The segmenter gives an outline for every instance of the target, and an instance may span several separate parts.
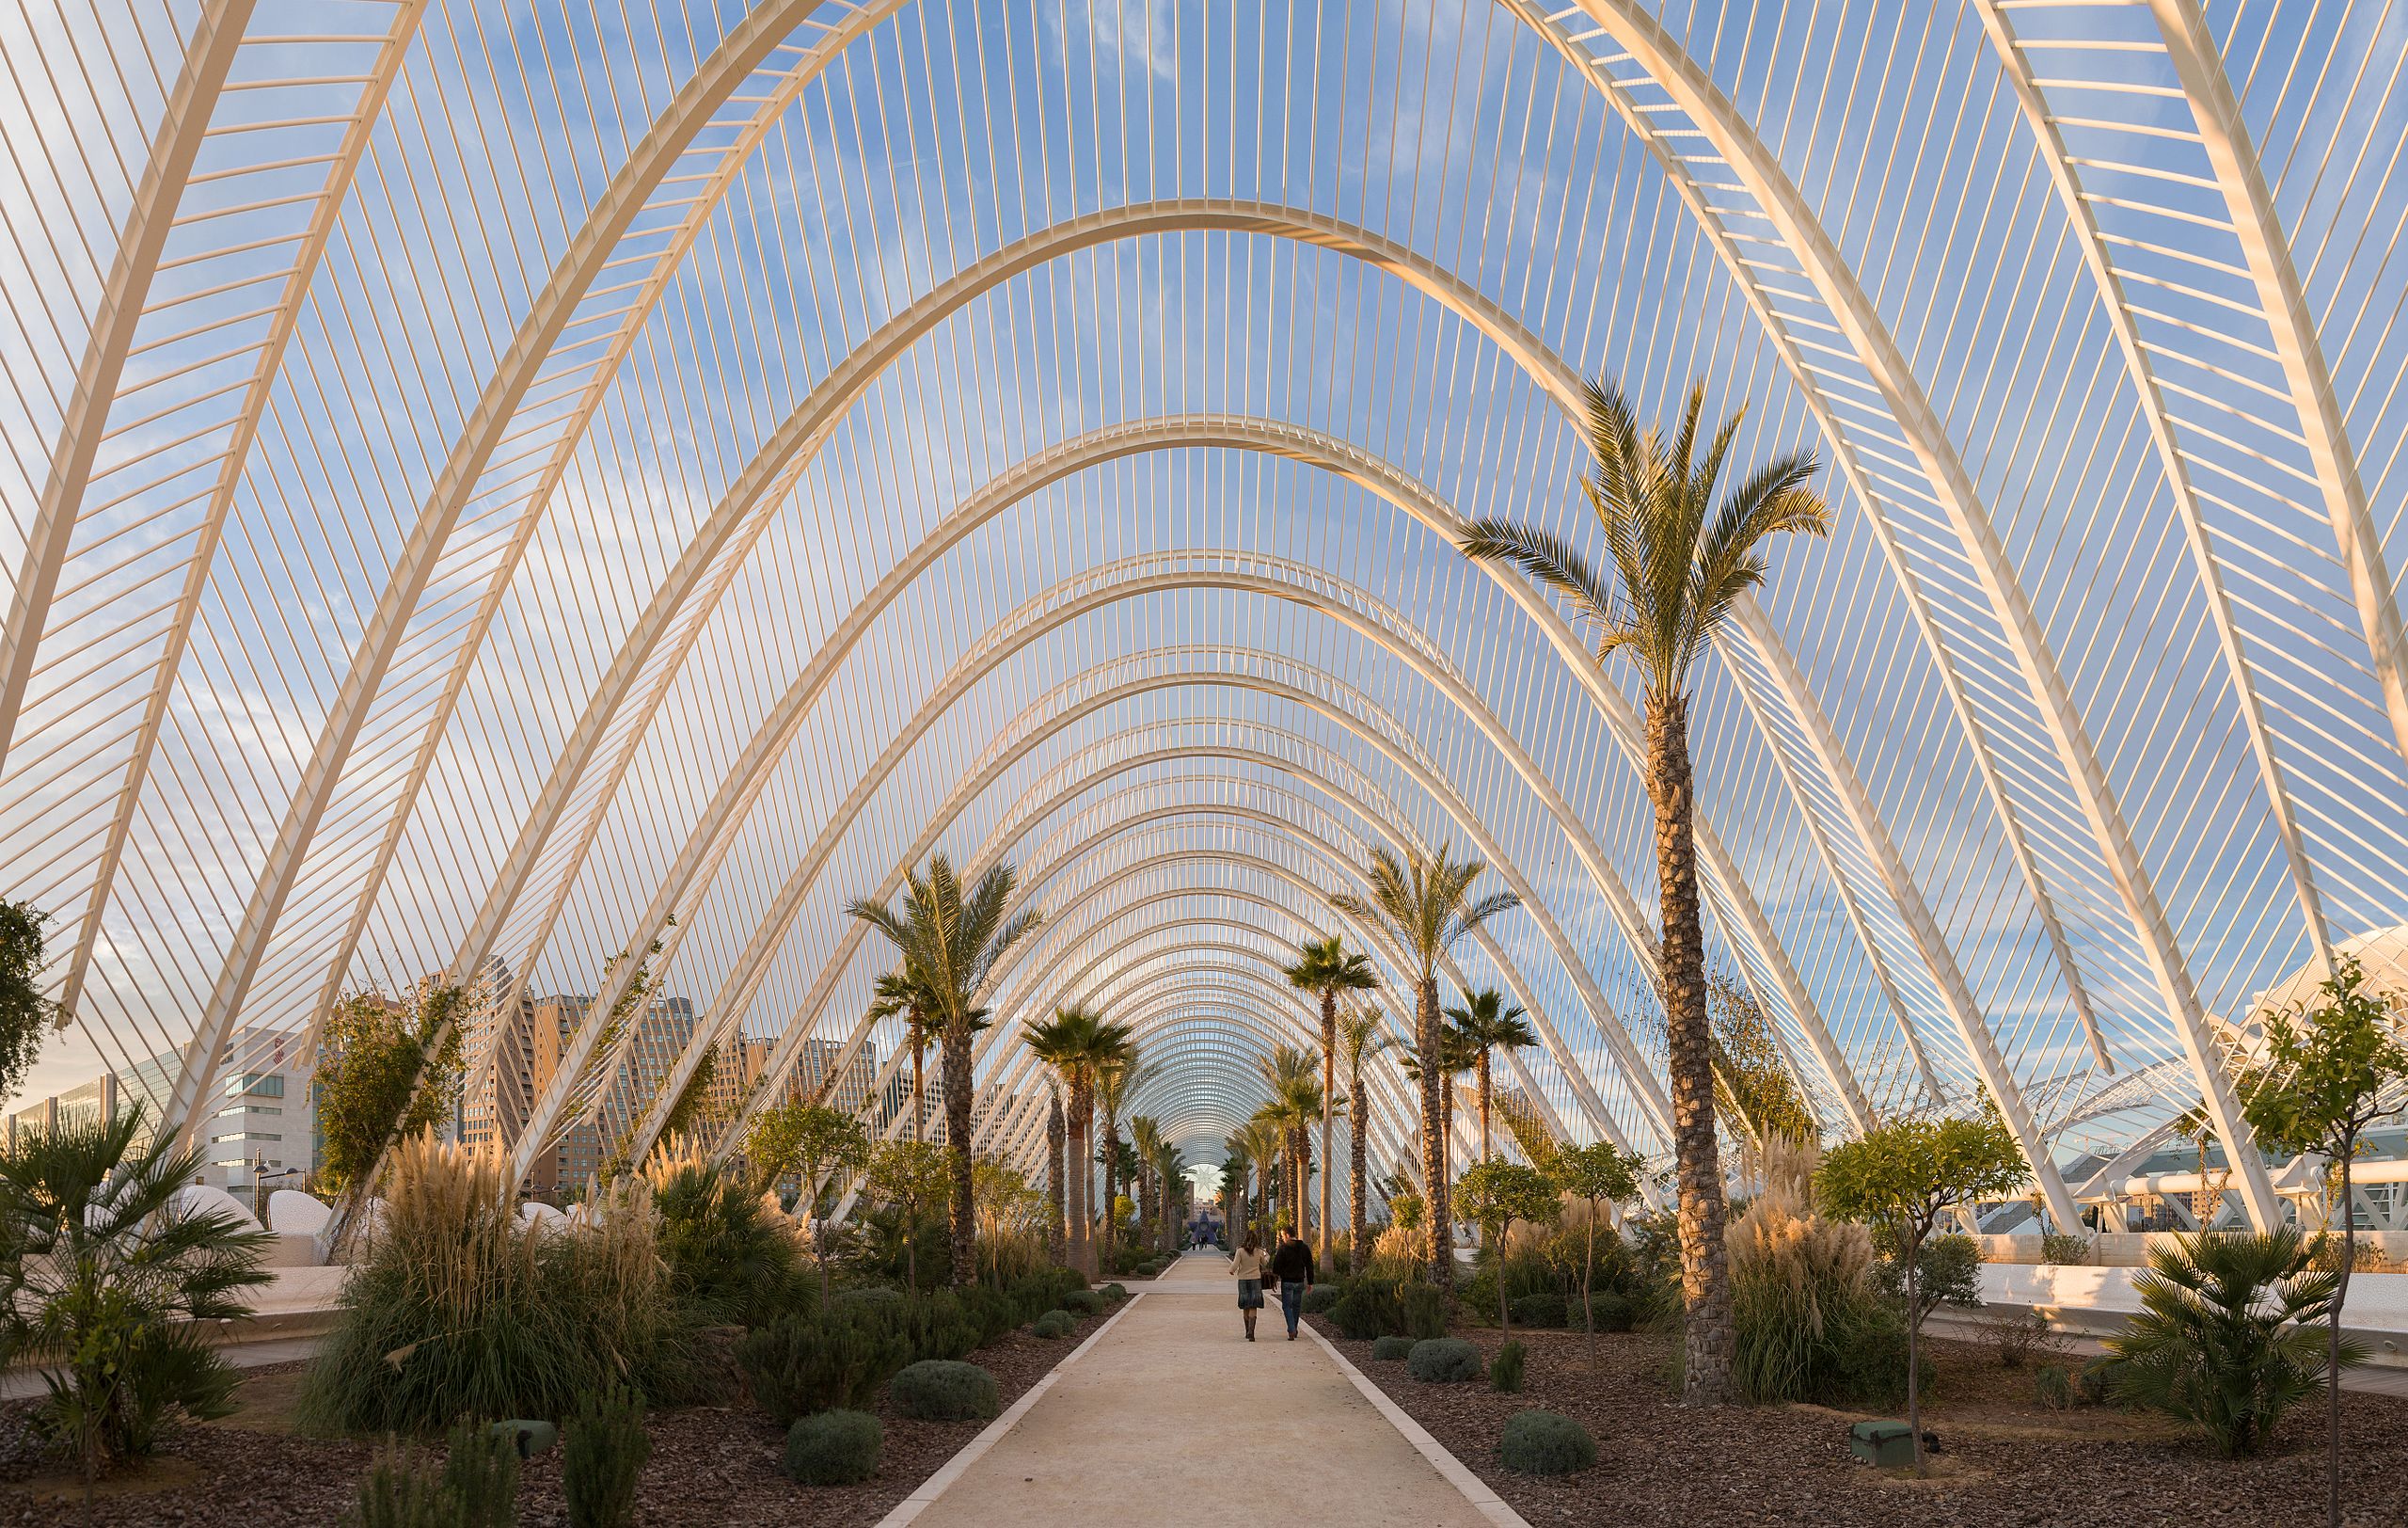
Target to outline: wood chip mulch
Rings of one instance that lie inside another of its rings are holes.
[[[365,1441],[298,1435],[282,1421],[303,1364],[295,1363],[246,1371],[240,1412],[221,1423],[176,1429],[150,1463],[103,1482],[89,1520],[97,1528],[142,1528],[158,1523],[195,1528],[302,1528],[343,1521],[375,1450]],[[859,1525],[876,1522],[975,1437],[987,1424],[922,1422],[899,1417],[882,1392],[876,1409],[886,1428],[879,1472],[871,1481],[845,1488],[804,1488],[784,1475],[784,1432],[749,1404],[662,1410],[648,1419],[653,1451],[642,1477],[637,1521],[648,1528],[713,1525]],[[82,1521],[80,1481],[27,1434],[25,1404],[0,1409],[0,1528],[50,1528]],[[1081,1318],[1069,1337],[1047,1341],[1020,1329],[975,1352],[971,1359],[995,1375],[1005,1408],[1031,1388],[1114,1313]],[[521,1528],[560,1528],[567,1522],[557,1449],[522,1466],[518,1505]]]
[[[1350,1361],[1536,1528],[1558,1524],[1676,1524],[1683,1528],[1785,1523],[1995,1528],[2091,1522],[2121,1528],[2287,1528],[2325,1523],[2324,1409],[2320,1401],[2291,1414],[2269,1455],[2226,1461],[2168,1422],[2104,1407],[2052,1412],[2037,1404],[2032,1371],[2004,1369],[1993,1352],[1966,1344],[1933,1343],[1941,1369],[1925,1424],[1941,1439],[1932,1478],[1919,1481],[1856,1463],[1847,1452],[1847,1427],[1867,1414],[1802,1407],[1687,1410],[1663,1382],[1664,1342],[1634,1335],[1600,1335],[1593,1365],[1579,1333],[1514,1331],[1529,1348],[1524,1392],[1499,1394],[1481,1382],[1435,1386],[1412,1380],[1402,1361],[1372,1361],[1369,1344],[1345,1340],[1322,1317],[1309,1318]],[[2345,1521],[2354,1528],[2400,1528],[2408,1523],[2408,1400],[2345,1391],[2342,1460]],[[1598,1441],[1599,1464],[1572,1477],[1538,1478],[1505,1471],[1497,1455],[1503,1425],[1516,1412],[1536,1407],[1576,1417]],[[1493,1329],[1457,1329],[1491,1355],[1504,1338]]]

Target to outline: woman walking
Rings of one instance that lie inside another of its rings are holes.
[[[1256,1235],[1249,1231],[1241,1249],[1231,1256],[1229,1272],[1238,1281],[1238,1305],[1243,1316],[1245,1341],[1255,1342],[1258,1314],[1264,1303],[1262,1288],[1264,1259]]]

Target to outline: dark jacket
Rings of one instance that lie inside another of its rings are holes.
[[[1275,1249],[1271,1261],[1272,1271],[1282,1283],[1291,1282],[1309,1284],[1315,1282],[1316,1265],[1310,1245],[1299,1239],[1283,1242]]]

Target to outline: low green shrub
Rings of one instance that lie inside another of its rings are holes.
[[[800,1248],[784,1222],[769,1214],[740,1172],[705,1158],[688,1157],[649,1170],[659,1218],[659,1254],[670,1271],[673,1289],[710,1320],[752,1327],[768,1323],[798,1300],[816,1297],[816,1281],[801,1277]]]
[[[973,1317],[958,1295],[949,1289],[916,1296],[885,1308],[901,1328],[911,1360],[960,1360],[980,1345],[985,1335],[981,1324]]]
[[[994,1377],[984,1368],[966,1362],[932,1360],[916,1362],[897,1372],[890,1385],[890,1398],[900,1414],[916,1420],[958,1421],[992,1419],[1000,1409],[1000,1392]]]
[[[562,1483],[571,1528],[626,1528],[633,1520],[638,1480],[651,1451],[642,1399],[621,1385],[588,1394],[569,1424],[562,1444]]]
[[[868,1479],[877,1472],[882,1443],[882,1425],[876,1416],[855,1409],[832,1409],[798,1419],[788,1430],[784,1460],[785,1473],[800,1485],[824,1487],[853,1484]]]
[[[1518,1341],[1508,1341],[1500,1346],[1489,1368],[1489,1377],[1492,1389],[1501,1393],[1517,1393],[1523,1388],[1526,1361],[1526,1346]]]
[[[1128,1297],[1128,1292],[1124,1284],[1115,1281],[1102,1285],[1100,1292],[1106,1300],[1116,1303],[1125,1300]]]
[[[379,1451],[360,1487],[349,1522],[359,1528],[510,1528],[516,1522],[515,1499],[518,1462],[515,1446],[508,1439],[492,1435],[464,1421],[448,1435],[445,1460],[439,1467],[418,1451],[394,1443]]]
[[[1387,1361],[1406,1360],[1416,1345],[1416,1339],[1397,1334],[1379,1336],[1372,1344],[1371,1356],[1375,1361]]]
[[[1078,1314],[1097,1314],[1103,1307],[1104,1297],[1100,1292],[1092,1290],[1076,1290],[1066,1293],[1061,1299],[1061,1308]]]
[[[2094,1246],[2088,1235],[2066,1233],[2048,1233],[2042,1236],[2041,1260],[2043,1264],[2086,1265],[2094,1260]]]
[[[1349,1339],[1362,1341],[1400,1333],[1404,1329],[1404,1314],[1397,1285],[1369,1276],[1349,1281],[1327,1313],[1332,1323]]]
[[[1446,1303],[1444,1295],[1434,1284],[1415,1281],[1403,1284],[1400,1295],[1402,1309],[1402,1329],[1404,1334],[1425,1340],[1444,1338],[1446,1334]]]
[[[1505,1425],[1498,1447],[1499,1462],[1509,1470],[1527,1474],[1560,1476],[1594,1466],[1598,1455],[1594,1441],[1580,1423],[1560,1413],[1535,1409],[1518,1412]]]
[[[2036,1398],[2041,1405],[2052,1410],[2067,1410],[2074,1404],[2075,1394],[2073,1382],[2064,1367],[2049,1364],[2036,1372],[2035,1381]]]
[[[2076,1387],[2083,1401],[2092,1405],[2104,1405],[2114,1396],[2125,1364],[2124,1360],[2110,1352],[2093,1359],[2083,1365],[2075,1378]]]
[[[1620,1293],[1609,1291],[1593,1291],[1582,1322],[1593,1318],[1595,1330],[1602,1332],[1627,1332],[1634,1327],[1635,1313],[1632,1302]],[[1567,1309],[1567,1325],[1573,1313]]]
[[[1529,1295],[1511,1300],[1509,1307],[1513,1323],[1518,1326],[1535,1329],[1561,1329],[1568,1325],[1567,1304],[1563,1297],[1558,1294],[1540,1293]]]
[[[852,1307],[880,1305],[899,1305],[907,1298],[901,1290],[882,1285],[863,1285],[836,1291],[831,1297],[832,1306]]]
[[[1482,1377],[1482,1364],[1479,1350],[1472,1343],[1460,1339],[1441,1337],[1416,1342],[1407,1358],[1408,1370],[1416,1379],[1427,1383],[1450,1383],[1473,1380]]]
[[[737,1345],[737,1357],[756,1402],[782,1426],[799,1417],[827,1409],[865,1407],[880,1383],[909,1358],[908,1342],[897,1322],[881,1311],[832,1302],[830,1310],[816,1316],[798,1315],[750,1332]]]
[[[1040,1338],[1057,1339],[1069,1336],[1074,1329],[1074,1320],[1067,1310],[1056,1309],[1040,1315],[1033,1325],[1034,1334]]]
[[[1324,1313],[1331,1310],[1342,1297],[1342,1291],[1338,1287],[1327,1284],[1316,1284],[1307,1290],[1303,1301],[1303,1310],[1308,1313]]]

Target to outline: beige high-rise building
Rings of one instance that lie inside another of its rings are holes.
[[[534,1000],[521,990],[506,1013],[499,1007],[515,984],[509,965],[498,957],[487,962],[467,997],[464,1055],[467,1074],[475,1081],[460,1100],[459,1139],[471,1146],[491,1146],[506,1152],[515,1146],[534,1104]],[[494,1058],[489,1068],[483,1064],[489,1054]]]
[[[589,1083],[588,1102],[549,1150],[537,1153],[528,1177],[531,1188],[551,1195],[585,1188],[638,1126],[693,1031],[695,1017],[691,1001],[681,996],[657,999],[642,1011],[611,1075]],[[548,1087],[594,999],[590,995],[560,995],[537,999],[532,1005],[530,1081],[530,1100]]]

